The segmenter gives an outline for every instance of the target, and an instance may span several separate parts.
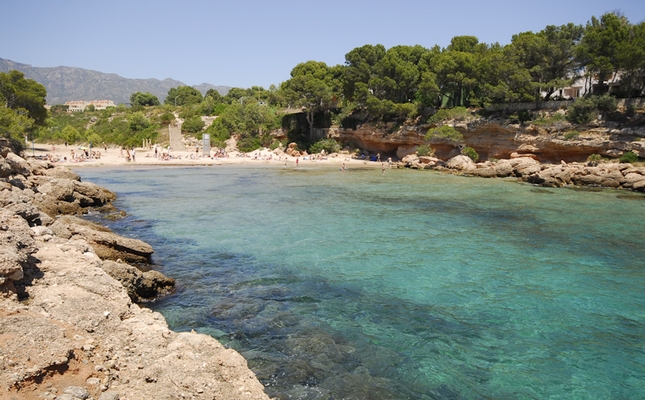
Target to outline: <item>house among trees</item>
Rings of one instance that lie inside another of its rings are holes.
[[[112,100],[93,100],[91,101],[70,101],[65,103],[68,107],[68,112],[80,112],[85,111],[85,109],[91,105],[96,110],[104,110],[109,107],[114,107],[116,106]]]

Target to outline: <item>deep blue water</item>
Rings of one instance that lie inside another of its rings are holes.
[[[501,179],[486,180],[407,170],[354,169],[343,173],[334,168],[320,169],[241,166],[219,166],[196,168],[126,169],[89,169],[78,171],[83,178],[118,192],[117,206],[130,214],[120,222],[102,221],[119,233],[145,240],[156,249],[154,260],[162,272],[177,279],[177,293],[153,304],[173,329],[206,332],[243,354],[271,396],[286,399],[544,399],[629,399],[645,397],[645,196],[622,191],[539,188]]]

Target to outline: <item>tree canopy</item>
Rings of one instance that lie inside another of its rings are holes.
[[[160,105],[158,97],[148,92],[134,92],[130,97],[130,102],[132,106],[156,106]]]
[[[181,106],[188,105],[193,105],[201,103],[202,99],[202,94],[196,89],[192,87],[188,86],[181,86],[170,89],[167,96],[164,101],[164,104],[169,105]]]

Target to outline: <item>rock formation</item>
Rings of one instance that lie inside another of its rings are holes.
[[[433,139],[431,146],[436,157],[445,161],[460,154],[459,145],[471,147],[479,154],[480,160],[509,159],[513,153],[526,157],[530,156],[543,163],[558,163],[562,160],[569,162],[585,162],[590,155],[597,154],[604,157],[616,158],[629,151],[635,151],[641,158],[645,158],[645,126],[623,126],[611,123],[596,123],[579,127],[563,122],[549,126],[509,124],[505,120],[478,118],[467,122],[445,121],[454,126],[463,136],[463,140],[460,144],[450,140]],[[418,147],[426,142],[425,135],[434,125],[425,124],[396,127],[387,126],[381,127],[368,124],[363,124],[354,129],[334,128],[328,129],[327,136],[335,139],[340,142],[361,148],[373,154],[379,153],[400,159],[415,152]],[[575,129],[577,133],[569,136]]]
[[[248,368],[243,357],[233,350],[227,349],[210,336],[194,333],[177,333],[170,331],[162,315],[133,303],[148,300],[172,290],[175,282],[156,271],[143,271],[127,263],[148,263],[153,249],[139,240],[121,237],[100,226],[74,216],[95,207],[111,210],[115,195],[103,188],[84,182],[70,170],[39,161],[23,159],[11,152],[7,141],[0,140],[0,302],[0,399],[88,399],[99,400],[156,399],[268,399],[262,385]]]
[[[418,157],[414,155],[408,155],[397,166],[418,169],[430,169],[456,172],[464,175],[487,178],[502,177],[516,177],[528,183],[549,187],[581,186],[630,189],[634,191],[645,192],[645,168],[635,167],[628,163],[567,163],[563,161],[558,164],[542,164],[530,156],[519,156],[494,162],[489,161],[476,164],[465,155],[458,155],[445,162],[433,157]]]

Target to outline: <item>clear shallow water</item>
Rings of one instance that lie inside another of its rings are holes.
[[[95,182],[120,194],[116,205],[130,214],[118,222],[102,221],[118,232],[145,240],[155,248],[155,260],[161,271],[178,279],[178,293],[154,304],[174,330],[195,330],[212,335],[244,355],[271,397],[309,399],[640,398],[645,397],[645,197],[627,192],[536,188],[511,181],[468,178],[406,170],[351,170],[344,174],[335,169],[290,169],[229,166],[223,167],[134,170],[79,170],[84,180]]]

